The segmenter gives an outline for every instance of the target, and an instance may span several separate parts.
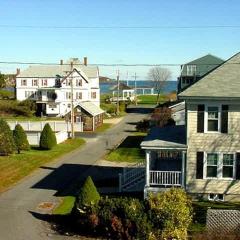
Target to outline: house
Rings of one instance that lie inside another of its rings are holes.
[[[194,60],[185,64],[181,65],[181,74],[179,78],[178,79],[178,92],[182,91],[188,87],[218,66],[224,62],[224,60],[220,59],[220,58],[210,54],[208,54],[204,56]]]
[[[84,58],[84,63],[81,63],[78,58],[72,58],[65,63],[61,60],[59,65],[34,65],[29,67],[25,70],[20,72],[16,78],[16,94],[17,100],[33,99],[37,103],[37,114],[43,116],[64,117],[71,112],[71,108],[72,92],[73,94],[73,102],[74,108],[84,103],[86,105],[84,109],[84,113],[87,112],[89,116],[94,105],[95,110],[94,113],[98,112],[98,115],[102,115],[103,112],[99,107],[100,103],[99,74],[98,68],[94,66],[87,66],[87,58]],[[74,117],[76,121],[83,121],[85,113],[81,119],[78,111],[78,117]],[[96,116],[92,116],[94,122]],[[96,117],[102,120],[102,116]],[[91,128],[94,129],[93,125]],[[95,123],[93,123],[94,127]]]
[[[182,187],[191,195],[196,198],[202,198],[211,200],[228,201],[240,201],[240,90],[240,53],[238,53],[207,74],[178,95],[179,99],[186,101],[186,125],[170,126],[163,128],[153,128],[150,133],[141,144],[141,148],[145,150],[146,154],[146,162],[129,175],[131,175],[131,185],[124,181],[123,188],[130,190],[134,185],[133,179],[135,176],[135,183],[141,182],[146,197],[149,192],[155,192],[162,191],[169,187]],[[126,180],[127,174],[121,178]]]
[[[126,101],[128,100],[133,101],[135,98],[135,90],[129,86],[121,82],[117,85],[115,85],[111,88],[112,92],[112,101],[117,101],[118,96],[117,98],[118,93],[119,91],[119,100]]]

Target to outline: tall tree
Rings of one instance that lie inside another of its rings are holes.
[[[165,87],[166,81],[170,80],[171,76],[171,71],[169,69],[165,68],[158,67],[154,67],[150,69],[148,73],[148,79],[154,82],[154,86],[157,92],[157,104],[159,104],[160,100],[160,93],[162,92],[164,85]]]
[[[0,88],[4,88],[6,85],[6,78],[4,74],[0,73]]]
[[[15,127],[14,132],[13,130],[13,135],[16,148],[18,152],[19,154],[21,150],[29,150],[30,146],[29,147],[29,142],[28,142],[26,134],[21,125],[17,124]]]

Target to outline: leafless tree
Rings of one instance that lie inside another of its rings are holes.
[[[154,67],[150,69],[148,73],[148,79],[154,82],[154,86],[157,92],[157,104],[159,104],[160,98],[160,94],[164,87],[166,83],[166,81],[170,80],[171,76],[171,71],[169,69],[165,68],[158,67]]]

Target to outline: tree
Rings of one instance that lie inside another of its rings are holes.
[[[0,155],[8,155],[14,152],[15,146],[12,132],[9,126],[5,120],[1,119],[0,120]]]
[[[148,79],[154,82],[154,86],[157,92],[157,104],[159,104],[160,96],[161,90],[162,92],[164,85],[165,87],[166,81],[170,80],[171,76],[171,73],[169,69],[165,68],[158,67],[154,67],[150,69],[148,73]]]
[[[93,182],[91,177],[89,176],[88,176],[83,185],[80,191],[78,198],[78,206],[81,208],[95,204],[96,204],[99,202],[100,198],[100,196]]]
[[[22,125],[17,124],[15,127],[14,132],[13,130],[13,135],[16,148],[19,154],[21,150],[29,150],[30,146],[29,145],[29,141],[28,143],[27,137],[25,132],[21,126]]]
[[[52,130],[49,124],[47,122],[44,127],[41,133],[40,140],[40,148],[44,150],[49,150],[53,148],[57,143],[55,134]]]
[[[4,74],[0,73],[0,88],[4,88],[6,85],[6,78]]]
[[[155,108],[151,116],[151,120],[154,124],[155,125],[159,127],[163,127],[173,125],[175,125],[175,121],[172,118],[171,113],[171,109],[167,107],[157,107],[159,108]]]

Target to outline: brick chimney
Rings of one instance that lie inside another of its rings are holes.
[[[87,66],[87,57],[84,57],[84,65]]]
[[[63,65],[63,60],[60,60],[60,65]]]
[[[16,71],[16,75],[17,77],[20,73],[20,68],[17,68]]]

